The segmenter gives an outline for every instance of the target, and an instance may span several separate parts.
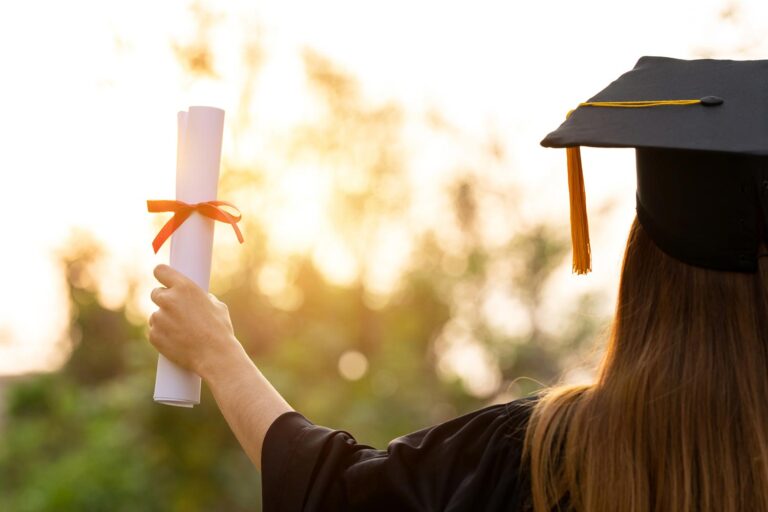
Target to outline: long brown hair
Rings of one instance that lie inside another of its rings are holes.
[[[671,258],[658,249],[635,219],[625,250],[616,311],[606,351],[593,384],[555,387],[545,391],[534,407],[525,437],[524,458],[530,465],[534,511],[547,512],[567,503],[570,510],[591,512],[692,511],[768,511],[768,260],[761,258],[757,274],[715,271],[691,266]]]

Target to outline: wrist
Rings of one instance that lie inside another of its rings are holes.
[[[230,378],[236,373],[249,366],[253,366],[252,362],[240,343],[234,336],[230,336],[228,340],[220,345],[200,361],[197,371],[201,378],[207,382],[209,386],[217,382],[223,378]]]

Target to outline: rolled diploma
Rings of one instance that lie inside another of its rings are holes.
[[[194,203],[216,200],[222,142],[224,111],[213,107],[190,107],[188,112],[178,112],[176,198],[187,203]],[[170,266],[187,276],[207,293],[209,288],[214,228],[214,221],[194,211],[174,233],[171,239]],[[164,404],[190,408],[200,403],[201,381],[199,376],[173,363],[161,354],[158,361],[154,394],[154,401]]]

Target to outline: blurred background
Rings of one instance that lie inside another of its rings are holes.
[[[625,240],[634,212],[634,153],[629,150],[583,150],[594,271],[585,277],[571,274],[565,153],[537,145],[576,105],[599,91],[645,55],[747,59],[765,57],[766,4],[756,1],[715,0],[627,3],[594,0],[537,2],[203,1],[33,1],[0,3],[2,227],[0,318],[0,511],[259,511],[261,479],[237,444],[205,386],[201,405],[190,411],[152,402],[157,354],[146,339],[154,265],[168,262],[169,243],[155,256],[150,243],[168,216],[147,214],[145,200],[174,198],[177,111],[206,104],[226,110],[219,198],[240,206],[245,243],[240,246],[228,226],[218,224],[210,290],[229,305],[237,336],[260,367],[295,408],[317,423],[350,431],[362,442],[382,448],[394,437],[493,403],[510,401],[559,382],[589,382],[601,355],[613,307]]]

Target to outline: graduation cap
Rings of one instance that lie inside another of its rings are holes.
[[[574,250],[573,271],[581,274],[592,270],[583,180],[579,147],[636,148],[637,193],[636,206],[638,221],[657,246],[668,255],[691,265],[725,271],[756,272],[759,242],[764,239],[768,208],[768,60],[739,61],[706,59],[684,60],[661,57],[642,57],[631,71],[624,74],[595,96],[569,113],[565,122],[541,142],[544,147],[567,148],[571,217],[571,231]]]

